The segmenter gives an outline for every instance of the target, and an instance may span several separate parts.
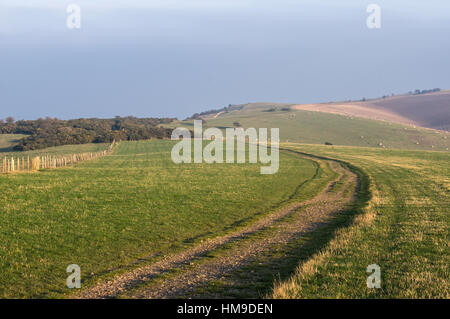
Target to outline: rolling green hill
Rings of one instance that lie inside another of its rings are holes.
[[[67,167],[24,174],[0,174],[2,224],[0,229],[0,297],[62,297],[78,293],[65,288],[66,266],[73,263],[81,265],[84,291],[122,275],[126,277],[135,270],[164,261],[166,256],[183,255],[189,250],[239,231],[245,234],[221,245],[157,275],[148,282],[121,292],[123,298],[141,296],[145,291],[190,275],[190,271],[206,269],[217,262],[222,270],[225,262],[245,255],[246,247],[253,248],[245,264],[225,270],[220,280],[207,280],[191,292],[193,297],[220,296],[254,297],[299,298],[337,297],[348,298],[448,298],[450,277],[448,272],[449,180],[449,133],[428,129],[339,115],[289,109],[289,105],[253,104],[206,119],[205,127],[256,127],[279,128],[281,137],[280,169],[275,175],[260,175],[260,164],[173,164],[170,155],[174,142],[165,140],[121,142],[113,155]],[[105,148],[106,144],[84,144],[17,153],[25,155],[75,153]],[[366,266],[378,263],[382,272],[382,290],[368,290],[366,284]],[[0,135],[1,156],[7,154],[20,136]],[[279,215],[281,210],[287,213],[261,229],[252,227],[266,218]],[[342,194],[356,201],[333,210]],[[192,121],[180,121],[163,126],[192,128]],[[326,218],[314,220],[326,210],[329,214]]]
[[[291,142],[313,144],[323,144],[327,142],[338,145],[386,148],[410,149],[415,150],[436,150],[447,151],[450,146],[450,134],[446,132],[386,122],[340,115],[298,110],[282,111],[284,107],[280,106],[254,105],[250,104],[241,110],[224,113],[216,118],[207,118],[205,126],[222,128],[227,127],[233,127],[233,123],[238,122],[243,128],[252,127],[274,127],[280,129],[280,142]],[[181,126],[191,126],[192,121],[173,122],[170,127]]]
[[[8,149],[4,152],[0,152],[0,158],[7,157],[30,157],[48,155],[52,156],[63,155],[76,154],[90,152],[96,152],[101,151],[107,149],[110,144],[108,143],[91,143],[87,144],[67,145],[46,148],[44,149],[29,151],[12,151]]]
[[[17,134],[0,134],[0,152],[5,152],[12,151],[13,147],[18,143],[20,139],[24,138],[27,135]]]
[[[346,161],[363,169],[370,176],[372,198],[362,214],[356,217],[352,225],[334,234],[334,238],[322,251],[300,265],[290,279],[276,285],[273,297],[282,298],[450,298],[449,252],[450,202],[450,155],[444,152],[407,151],[401,150],[383,150],[354,147],[332,147],[309,145],[285,144],[286,148]],[[380,265],[381,272],[381,289],[368,289],[366,285],[366,267],[372,264]]]
[[[66,267],[70,264],[79,264],[83,273],[83,285],[91,284],[107,275],[156,260],[172,252],[178,251],[204,240],[230,231],[257,219],[291,200],[306,199],[316,194],[328,181],[328,177],[317,179],[317,167],[314,162],[287,154],[281,154],[280,159],[282,167],[276,175],[260,175],[260,164],[225,164],[199,164],[177,165],[172,162],[170,154],[174,142],[161,140],[154,141],[122,142],[111,156],[81,163],[75,166],[33,173],[0,175],[0,211],[2,218],[0,225],[0,298],[11,297],[54,297],[71,291],[65,287]],[[296,191],[299,184],[304,184],[301,194]],[[74,146],[74,153],[80,146]]]

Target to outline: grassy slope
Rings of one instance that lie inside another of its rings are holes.
[[[449,245],[449,235],[450,217],[448,213],[450,205],[450,154],[443,152],[430,152],[389,150],[349,147],[331,147],[307,145],[300,146],[292,144],[288,147],[306,152],[344,160],[364,169],[369,175],[372,181],[373,198],[365,214],[358,217],[352,227],[339,231],[335,238],[324,251],[299,267],[292,279],[284,282],[276,287],[274,296],[278,298],[307,298],[330,297],[353,298],[426,298],[433,297],[450,298]],[[377,264],[381,267],[382,279],[382,289],[368,289],[366,285],[366,267],[371,264]]]
[[[412,120],[422,126],[427,127],[450,130],[450,91],[440,91],[442,92],[428,94],[416,95],[397,96],[380,99],[370,100],[360,104],[372,108],[379,108],[386,109]]]
[[[403,126],[399,124],[358,118],[353,118],[340,115],[305,111],[286,111],[263,112],[271,107],[262,108],[249,106],[239,111],[235,111],[222,115],[215,119],[208,119],[206,125],[214,127],[232,127],[234,122],[238,122],[244,127],[271,127],[280,128],[280,138],[282,142],[292,142],[312,144],[322,144],[329,142],[338,145],[386,148],[412,149],[435,150],[447,150],[450,146],[450,134],[426,129]],[[174,126],[187,123],[186,122],[171,124]]]
[[[0,152],[4,152],[11,151],[13,146],[16,145],[18,141],[24,137],[25,137],[25,135],[17,134],[0,134]]]
[[[13,145],[14,147],[16,141],[25,135],[0,134],[0,158],[3,158],[5,156],[22,157],[44,155],[57,155],[74,154],[88,152],[95,152],[104,150],[111,144],[99,143],[84,144],[74,145],[66,145],[37,150],[31,151],[20,152],[11,150]]]
[[[83,285],[90,284],[114,270],[122,271],[141,258],[140,262],[150,261],[161,256],[147,257],[158,253],[163,254],[179,250],[210,236],[215,236],[249,222],[261,213],[267,213],[291,195],[299,184],[312,178],[317,169],[314,162],[289,155],[281,155],[281,169],[276,175],[260,175],[260,164],[234,164],[220,165],[194,164],[176,165],[169,159],[172,142],[164,141],[122,142],[113,156],[82,163],[74,167],[64,168],[31,174],[0,175],[0,212],[2,219],[0,226],[0,297],[46,297],[57,296],[68,291],[65,287],[66,267],[73,263],[80,264],[82,272]],[[302,188],[301,198],[308,198],[314,195],[322,188],[313,183]]]

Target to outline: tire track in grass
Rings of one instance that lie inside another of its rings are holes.
[[[177,254],[170,255],[156,262],[116,276],[112,279],[82,291],[77,298],[114,298],[131,291],[131,297],[140,298],[171,298],[180,296],[192,290],[200,284],[219,278],[224,274],[237,268],[249,262],[255,256],[275,245],[287,242],[295,237],[315,229],[325,222],[329,216],[343,207],[352,198],[343,198],[346,188],[337,192],[333,192],[336,185],[342,183],[348,187],[354,183],[356,189],[357,179],[356,175],[336,162],[329,161],[332,168],[338,175],[336,179],[330,182],[321,193],[312,199],[306,201],[293,203],[286,206],[244,228],[229,234],[211,239]],[[166,280],[161,284],[150,287],[142,287],[158,276],[185,266],[211,252],[234,242],[238,243],[243,240],[276,224],[288,216],[298,212],[302,208],[301,218],[297,218],[294,223],[288,222],[282,231],[277,232],[275,236],[258,241],[252,241],[245,247],[231,248],[228,254],[208,261],[191,270],[183,271]],[[302,155],[300,156],[312,159],[317,162],[323,160]]]
[[[346,187],[351,187],[351,181],[356,181],[356,176],[347,172],[341,167],[335,167],[339,172],[339,179],[330,183],[324,192],[307,204],[296,208],[284,217],[292,216],[287,220],[273,223],[264,228],[274,228],[271,233],[255,239],[241,238],[222,254],[186,271],[182,271],[173,277],[169,278],[160,284],[142,288],[131,294],[131,297],[140,299],[147,298],[172,298],[183,297],[195,291],[198,286],[204,285],[211,281],[220,279],[225,275],[237,270],[249,264],[258,257],[274,248],[285,245],[297,238],[313,231],[325,225],[334,214],[342,209],[352,198],[345,199],[343,195],[347,188],[334,192],[334,187],[342,182]]]

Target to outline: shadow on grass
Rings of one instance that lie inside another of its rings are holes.
[[[14,146],[8,146],[10,147],[6,147],[0,148],[0,153],[7,153],[6,152],[10,153],[15,152],[13,153],[17,153],[21,152],[16,150],[15,151]],[[2,154],[0,154],[1,157]]]
[[[337,231],[350,226],[353,222],[355,217],[363,213],[363,208],[366,207],[372,196],[369,189],[370,183],[370,179],[368,175],[359,168],[342,161],[300,153],[303,155],[325,160],[332,160],[339,163],[354,172],[358,177],[358,183],[354,201],[343,210],[336,212],[335,217],[317,229],[300,237],[277,249],[274,249],[266,254],[257,258],[250,264],[239,269],[228,276],[224,280],[212,282],[206,287],[201,288],[194,295],[199,296],[205,295],[221,298],[260,298],[271,294],[273,287],[274,281],[283,281],[289,279],[294,273],[299,264],[303,263],[326,247],[329,242],[334,238]]]

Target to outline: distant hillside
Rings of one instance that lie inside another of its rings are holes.
[[[189,117],[184,120],[203,119],[207,119],[216,118],[225,114],[229,113],[233,111],[238,111],[243,109],[267,107],[288,107],[293,104],[277,103],[270,103],[264,102],[266,103],[251,103],[235,105],[231,105],[231,104],[227,107],[205,111],[200,113],[196,113]]]
[[[26,135],[18,134],[0,134],[0,152],[7,152],[12,151],[15,145],[17,145],[22,138],[26,137]]]
[[[420,95],[392,97],[379,100],[369,101],[363,104],[376,109],[388,110],[395,114],[411,120],[418,125],[425,127],[450,131],[450,91]]]
[[[362,146],[368,147],[447,151],[450,146],[450,133],[442,131],[437,131],[424,128],[383,121],[379,121],[357,117],[349,115],[333,114],[292,109],[287,104],[258,104],[246,104],[242,109],[224,113],[215,118],[207,118],[204,126],[223,128],[230,127],[279,128],[281,142],[285,141],[312,144],[322,144],[329,143],[335,145]],[[169,123],[168,127],[184,126],[192,128],[192,120]]]
[[[337,103],[314,104],[296,105],[293,108],[301,110],[315,111],[367,118],[412,125],[442,130],[450,131],[450,91],[443,91],[437,93],[406,95],[389,97],[361,102]]]
[[[239,110],[243,108],[245,106],[243,105],[231,105],[231,103],[228,107],[224,107],[219,109],[213,109],[199,113],[196,113],[185,119],[188,120],[194,119],[209,118],[214,118],[220,115],[221,114],[230,112],[235,110]]]

